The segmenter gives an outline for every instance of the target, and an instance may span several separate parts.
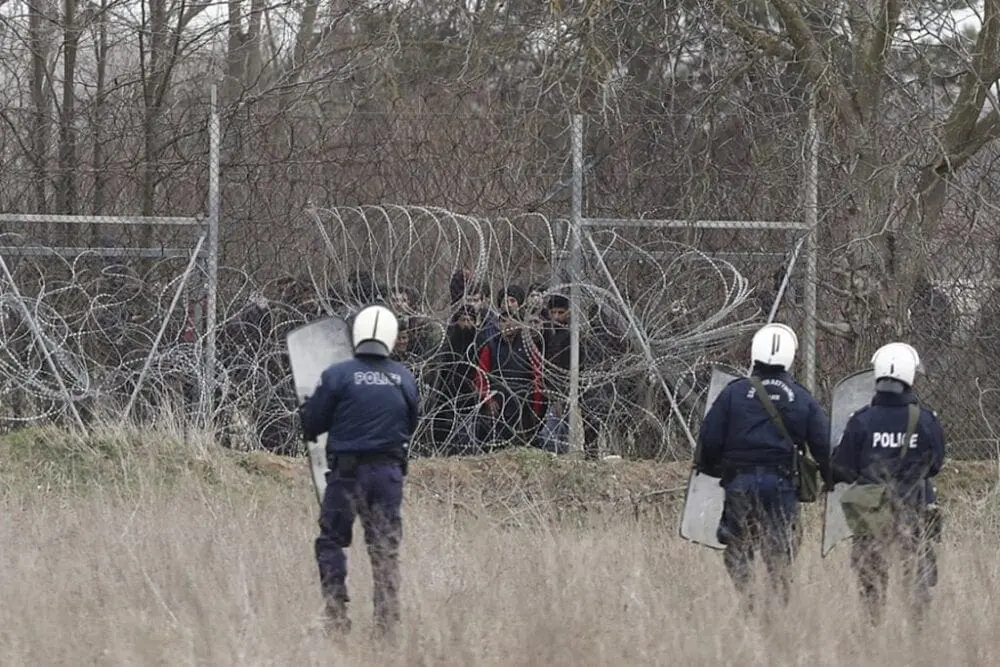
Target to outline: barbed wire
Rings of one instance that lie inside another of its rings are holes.
[[[247,271],[229,267],[223,271],[227,285],[218,332],[218,388],[212,421],[222,442],[233,447],[263,446],[276,451],[297,451],[294,393],[283,339],[290,329],[328,313],[349,316],[364,303],[380,301],[393,305],[403,320],[403,334],[396,355],[413,369],[423,389],[425,418],[413,444],[416,454],[472,452],[518,442],[564,451],[567,445],[569,321],[560,319],[572,285],[555,271],[556,224],[537,214],[514,220],[489,220],[426,207],[376,206],[309,210],[327,252],[323,262],[310,262],[303,277],[258,284]],[[206,336],[195,320],[203,296],[189,284],[184,312],[167,315],[184,267],[177,259],[117,264],[107,258],[83,255],[70,259],[21,257],[12,272],[20,294],[6,287],[0,294],[0,370],[4,405],[1,421],[11,428],[56,418],[65,412],[65,395],[43,358],[48,348],[71,400],[91,415],[125,406],[136,392],[134,418],[153,421],[161,411],[181,407],[188,419],[196,418]],[[598,235],[596,248],[623,249],[626,262],[603,259],[606,274],[588,269],[589,279],[580,283],[580,312],[568,313],[581,323],[581,395],[588,446],[611,452],[647,456],[689,456],[689,446],[670,425],[697,418],[711,365],[762,319],[747,278],[733,262],[670,239],[642,245],[620,233]],[[658,368],[684,411],[674,415],[656,379]],[[152,346],[165,320],[167,334],[157,349]],[[486,401],[481,379],[488,382],[494,401]],[[535,275],[524,259],[537,253]],[[137,390],[140,372],[148,360],[150,369]]]
[[[209,422],[225,446],[298,453],[294,393],[283,340],[290,329],[330,313],[348,317],[363,304],[383,300],[401,315],[404,334],[397,356],[411,367],[422,385],[425,415],[413,447],[417,455],[475,452],[519,441],[564,452],[568,442],[568,332],[544,312],[574,287],[560,263],[567,250],[557,242],[567,221],[535,214],[489,219],[421,206],[313,207],[305,212],[325,255],[305,258],[297,276],[261,281],[244,268],[224,267],[219,322],[215,411]],[[698,425],[711,368],[720,365],[736,372],[745,367],[747,336],[769,313],[775,296],[759,280],[783,255],[779,233],[769,242],[759,234],[750,250],[709,251],[671,238],[667,229],[654,236],[634,230],[609,229],[589,232],[592,252],[585,253],[579,290],[581,339],[580,401],[586,445],[593,450],[645,457],[686,458],[690,454],[677,420]],[[68,258],[38,253],[22,257],[12,264],[20,295],[5,285],[0,292],[0,421],[8,430],[45,421],[66,421],[66,395],[89,417],[123,408],[137,391],[134,417],[141,422],[154,421],[170,410],[193,422],[199,415],[206,338],[201,317],[203,274],[185,287],[184,309],[166,316],[184,270],[180,259],[122,261],[94,254]],[[916,330],[926,345],[944,345],[926,355],[933,380],[917,388],[944,415],[960,456],[992,456],[990,433],[994,389],[987,379],[973,394],[942,379],[971,377],[987,353],[977,335],[991,306],[971,296],[972,324],[943,326],[960,317],[948,285],[933,292],[915,318],[940,324],[934,331]],[[501,341],[520,346],[530,365],[535,362],[538,386],[524,384],[483,362],[481,352]],[[821,376],[829,380],[851,371],[831,349],[820,355]],[[541,387],[530,416],[504,414],[505,406],[527,396]],[[491,408],[475,379],[482,373],[506,400]],[[793,322],[801,311],[793,294],[779,308],[782,320]],[[514,318],[501,318],[507,293],[519,303]],[[953,421],[960,412],[955,396],[970,407],[963,423]],[[682,414],[673,413],[664,391],[673,392]],[[165,319],[167,333],[158,349],[151,348]],[[65,392],[44,359],[48,349]],[[150,370],[137,390],[141,370],[148,361]],[[455,314],[469,314],[464,332]]]
[[[443,341],[452,312],[445,288],[456,271],[466,270],[496,291],[509,284],[545,283],[546,291],[567,293],[571,282],[559,268],[567,253],[570,168],[566,107],[423,113],[417,105],[377,114],[345,109],[318,93],[301,97],[290,111],[278,95],[223,108],[221,328],[232,325],[253,292],[290,323],[345,307],[339,293],[358,271],[374,270],[386,291],[409,286],[416,294],[409,314],[434,341]],[[934,120],[893,109],[885,170],[896,175],[878,186],[852,181],[853,168],[832,130],[820,150],[819,318],[837,325],[853,307],[852,330],[843,336],[821,327],[817,343],[817,394],[825,403],[836,379],[867,364],[873,345],[892,335],[914,340],[934,369],[922,383],[921,395],[939,412],[961,456],[994,455],[985,418],[996,414],[997,308],[995,215],[1000,201],[993,148],[980,152],[950,182],[944,218],[937,232],[914,242],[929,265],[898,331],[885,331],[877,302],[902,298],[864,285],[888,267],[842,261],[855,248],[907,237],[907,230],[868,232],[891,212],[858,208],[875,188],[904,200],[922,164],[937,159],[937,145],[927,137]],[[796,240],[789,233],[749,229],[672,231],[612,229],[591,232],[599,251],[585,257],[584,303],[611,322],[585,326],[602,334],[614,323],[627,350],[617,366],[610,341],[597,346],[605,355],[582,374],[586,390],[609,392],[616,410],[635,411],[637,425],[606,439],[612,447],[672,453],[679,445],[658,382],[639,378],[650,357],[677,388],[690,416],[709,361],[744,368],[743,322],[758,322],[773,304],[774,285]],[[585,146],[585,211],[593,216],[794,220],[802,218],[803,107],[797,97],[750,88],[722,103],[695,89],[653,114],[627,107],[588,117]],[[138,296],[104,292],[87,271],[37,258],[18,262],[32,286],[44,275],[44,288],[28,290],[58,362],[73,397],[128,396],[168,306],[183,260],[131,262]],[[147,156],[140,151],[144,116],[123,101],[81,120],[75,209],[104,213],[200,214],[208,175],[204,91],[178,92],[175,105],[158,117],[157,131],[168,154]],[[217,425],[231,441],[281,439],[249,437],[264,419],[274,433],[290,428],[281,354],[263,354],[221,364]],[[59,410],[59,388],[28,329],[17,327],[16,309],[8,298],[12,343],[31,354],[4,362],[18,378],[0,389],[32,404],[19,420],[51,419]],[[53,211],[52,192],[61,172],[53,155],[35,162],[25,147],[6,143],[0,155],[6,180],[0,194],[4,210]],[[144,392],[172,395],[194,377],[182,396],[195,396],[205,338],[196,322],[192,340],[170,340],[156,353]],[[134,227],[113,233],[95,224],[93,230],[37,229],[29,237],[49,245],[188,246],[190,230]],[[128,320],[110,352],[95,343],[107,335],[86,313],[84,292],[104,318],[121,309],[145,312],[141,321]],[[805,283],[800,262],[777,317],[802,329]],[[631,335],[610,284],[618,286],[643,329],[640,341]],[[31,127],[33,109],[8,111],[17,127]],[[348,204],[387,201],[424,202],[426,206],[352,206]],[[331,236],[335,257],[320,234],[317,219]],[[303,304],[281,295],[293,284]],[[149,397],[136,410],[155,413]],[[277,407],[261,411],[259,395]],[[280,335],[268,333],[269,345],[280,345]],[[605,258],[610,279],[593,256]],[[90,154],[101,140],[101,160]]]

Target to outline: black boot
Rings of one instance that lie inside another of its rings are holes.
[[[325,595],[325,616],[324,629],[328,634],[345,635],[351,631],[351,622],[348,613],[348,605],[349,599],[345,592],[339,591],[335,593]]]
[[[393,644],[397,641],[397,631],[400,621],[400,605],[398,595],[398,567],[393,559],[389,562],[376,566],[378,575],[374,588],[374,619],[374,638],[378,641]]]
[[[862,591],[861,597],[865,611],[865,616],[870,626],[875,627],[879,626],[882,622],[883,618],[883,611],[884,603],[882,594],[878,589],[865,587]]]
[[[372,640],[388,646],[394,646],[398,645],[399,639],[398,626],[399,628],[399,618],[388,618],[377,615],[374,620]]]

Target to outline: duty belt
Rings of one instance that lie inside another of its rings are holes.
[[[406,459],[405,450],[398,450],[369,452],[357,452],[337,453],[336,458],[351,458],[355,460],[358,465],[374,465],[396,463],[403,463]]]
[[[406,455],[400,452],[366,452],[353,455],[358,458],[358,463],[362,465],[378,465],[384,463],[402,463]]]
[[[725,470],[724,479],[731,480],[737,476],[746,475],[768,474],[790,479],[794,479],[794,474],[791,468],[787,466],[776,464],[771,465],[756,465],[734,466]]]
[[[356,473],[358,467],[362,465],[374,465],[395,464],[401,466],[404,475],[407,475],[408,462],[405,450],[401,448],[396,450],[369,452],[352,452],[334,453],[333,459],[329,463],[331,470],[336,469],[343,477],[353,477]]]

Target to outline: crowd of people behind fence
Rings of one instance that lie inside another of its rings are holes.
[[[493,446],[511,444],[532,446],[558,453],[567,451],[568,438],[567,399],[570,362],[570,303],[567,295],[537,283],[528,285],[504,284],[495,289],[484,281],[475,281],[468,270],[454,273],[449,285],[449,319],[444,324],[417,313],[418,295],[409,288],[388,289],[388,303],[400,316],[401,330],[393,356],[419,374],[425,394],[424,409],[427,419],[420,445],[439,454],[474,453]],[[365,285],[362,279],[358,301],[375,301],[385,293],[377,284]]]
[[[330,312],[347,318],[367,303],[384,303],[399,315],[400,331],[393,357],[407,365],[420,380],[425,417],[413,446],[414,453],[444,455],[478,453],[503,446],[518,445],[535,447],[556,453],[567,453],[569,442],[568,400],[570,360],[570,301],[567,292],[538,282],[526,285],[507,283],[494,287],[463,269],[452,274],[448,291],[447,320],[428,314],[425,298],[409,286],[380,284],[372,275],[356,274],[344,287],[327,295],[325,306],[305,315],[310,320]],[[580,370],[613,363],[628,347],[627,331],[608,311],[595,305],[588,308],[586,334],[580,337]],[[579,397],[587,418],[583,422],[584,449],[588,456],[596,456],[598,435],[629,398],[622,382],[587,382]],[[271,320],[266,304],[251,302],[225,326],[220,342],[220,364],[227,365],[247,344],[248,329],[277,343],[284,334]],[[272,449],[290,433],[288,396],[282,396],[282,417],[258,425],[258,436],[264,446]],[[287,381],[288,368],[274,367],[272,376]],[[303,298],[285,293],[278,300],[299,303]],[[251,369],[252,364],[229,363],[229,367]],[[243,387],[238,376],[229,386]]]

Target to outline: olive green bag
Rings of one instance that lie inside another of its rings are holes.
[[[820,493],[820,482],[819,467],[813,458],[792,439],[778,411],[759,378],[753,375],[749,379],[755,390],[756,395],[762,403],[772,422],[781,435],[793,446],[793,473],[799,502],[808,503],[816,502]]]
[[[855,482],[844,491],[841,497],[841,505],[847,523],[854,535],[886,535],[891,530],[894,518],[891,490],[885,483],[861,484]],[[902,452],[899,458],[904,458],[909,448],[909,442],[915,431],[919,417],[919,408],[914,404],[910,404],[907,430],[901,445]]]

